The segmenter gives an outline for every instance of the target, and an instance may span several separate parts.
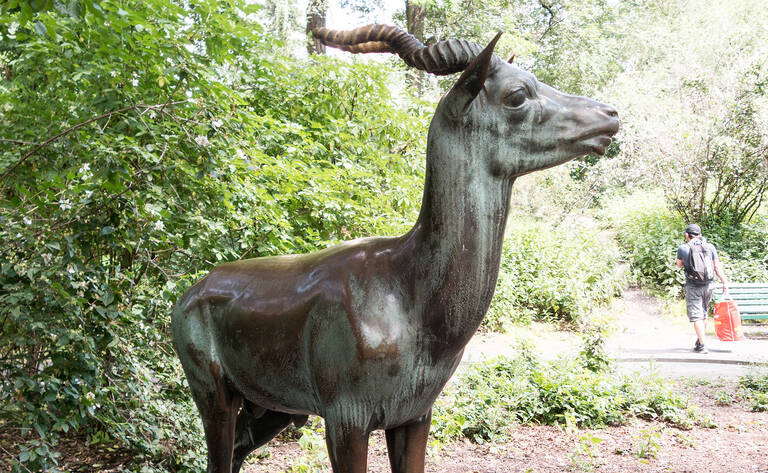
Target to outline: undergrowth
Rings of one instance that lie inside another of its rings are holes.
[[[740,385],[744,391],[744,397],[749,403],[752,410],[756,412],[768,412],[768,372],[764,372],[746,375],[740,378]]]
[[[551,222],[542,222],[527,218],[511,219],[505,239],[499,277],[494,298],[483,324],[487,328],[496,331],[502,331],[511,324],[530,323],[533,319],[570,323],[581,321],[593,308],[605,305],[613,297],[619,294],[624,284],[622,275],[616,270],[619,260],[619,252],[613,240],[600,234],[599,230],[590,226],[567,223],[558,225]]]
[[[661,421],[672,427],[687,430],[696,425],[712,427],[711,421],[699,414],[686,397],[676,391],[671,383],[654,373],[632,374],[618,374],[603,348],[603,332],[590,328],[583,337],[582,348],[576,356],[543,362],[529,343],[523,341],[516,357],[503,357],[474,365],[466,370],[442,393],[433,407],[430,452],[438,452],[444,445],[464,438],[476,443],[508,441],[511,429],[520,424],[560,424],[570,433],[582,428],[594,428],[623,424],[633,418]],[[302,452],[293,462],[290,472],[321,472],[328,463],[323,437],[324,429],[322,420],[316,418],[300,429],[292,431],[290,435],[300,434],[298,442]],[[587,445],[585,451],[578,451],[573,461],[582,469],[600,463],[590,455],[591,447]],[[745,378],[744,382],[764,392],[768,386],[768,376]],[[653,439],[649,437],[637,455],[653,454]],[[599,442],[599,438],[588,436],[591,443]]]
[[[638,191],[633,194],[613,198],[606,202],[600,215],[617,231],[617,237],[624,255],[630,264],[630,278],[632,283],[657,291],[670,297],[681,296],[684,273],[675,264],[677,247],[684,243],[683,231],[687,222],[669,209],[661,192]],[[739,224],[731,224],[720,222],[701,222],[704,237],[716,247],[728,280],[732,282],[759,282],[768,280],[768,221],[762,216],[757,216],[750,222]]]
[[[437,442],[447,443],[463,437],[479,443],[505,441],[512,427],[518,424],[554,424],[590,428],[621,424],[634,417],[665,422],[682,429],[689,429],[696,423],[703,422],[689,404],[688,399],[675,391],[669,382],[654,374],[620,374],[609,368],[594,370],[595,361],[583,351],[579,358],[562,358],[554,362],[541,361],[529,348],[524,346],[517,357],[511,358],[502,357],[470,368],[460,378],[459,382],[447,390],[438,400],[433,411],[432,432]]]

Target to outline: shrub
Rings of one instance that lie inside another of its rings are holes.
[[[5,72],[0,86],[0,292],[0,416],[23,437],[12,453],[19,471],[55,469],[57,438],[77,435],[135,452],[127,469],[199,469],[202,462],[202,432],[171,343],[169,317],[172,304],[192,281],[219,262],[270,254],[309,252],[339,240],[375,233],[401,233],[415,219],[421,185],[426,121],[422,109],[406,110],[391,96],[387,68],[323,58],[299,61],[274,55],[277,47],[246,14],[256,7],[240,0],[228,2],[148,0],[143,2],[99,2],[99,7],[70,12],[65,2],[38,2],[41,12],[15,7],[0,14],[0,68]]]
[[[486,327],[497,330],[509,322],[528,322],[534,319],[540,319],[573,322],[583,317],[593,307],[607,302],[620,291],[623,282],[617,270],[618,250],[612,240],[603,235],[596,229],[587,225],[553,224],[523,218],[510,221],[504,244],[500,273],[495,295],[484,323]]]
[[[738,225],[716,224],[705,224],[708,240],[717,246],[726,273],[729,279],[735,282],[761,282],[768,281],[768,219],[761,216],[756,216],[748,223]]]
[[[630,264],[630,274],[635,283],[656,289],[669,290],[676,294],[684,281],[682,273],[675,263],[676,251],[679,245],[684,242],[682,232],[686,223],[668,210],[663,196],[659,193],[641,191],[633,194],[612,199],[606,204],[601,215],[609,221],[611,226],[616,232],[616,236]]]
[[[690,428],[696,417],[685,397],[675,392],[670,383],[657,375],[623,375],[610,370],[593,371],[585,366],[577,359],[561,359],[555,362],[541,362],[524,347],[516,358],[502,358],[472,366],[438,400],[433,411],[433,435],[441,444],[463,436],[479,443],[504,440],[515,423],[556,424],[589,427],[620,424],[632,417],[664,421],[682,428]]]
[[[663,196],[658,192],[639,191],[634,194],[612,198],[604,207],[601,216],[607,219],[615,230],[622,249],[631,265],[631,274],[635,283],[666,292],[672,295],[680,295],[685,273],[675,265],[677,247],[684,242],[683,232],[686,222],[669,210]],[[702,223],[705,238],[716,246],[728,279],[737,282],[768,281],[768,222],[764,218],[757,216],[749,223],[734,225],[715,221]]]

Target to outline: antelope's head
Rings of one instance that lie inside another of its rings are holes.
[[[326,45],[355,53],[385,52],[398,54],[408,65],[438,75],[444,75],[463,71],[456,83],[441,99],[431,126],[429,144],[435,154],[446,156],[479,156],[493,175],[514,177],[556,165],[589,153],[604,154],[619,126],[618,114],[614,108],[590,99],[566,94],[538,81],[535,76],[492,54],[501,32],[484,48],[476,44],[461,40],[441,41],[427,47],[405,31],[392,26],[369,25],[348,31],[338,31],[321,28],[312,33]]]

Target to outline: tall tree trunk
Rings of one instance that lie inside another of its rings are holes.
[[[426,4],[423,0],[406,0],[406,17],[407,31],[423,43],[425,42],[424,33],[425,28]],[[423,92],[424,87],[428,79],[424,72],[416,69],[411,69],[407,76],[407,80],[415,87],[420,96]]]
[[[324,44],[310,34],[314,28],[324,27],[326,23],[326,16],[328,4],[326,0],[309,0],[307,11],[307,22],[306,31],[308,35],[307,44],[307,50],[309,54],[325,54],[326,48]]]
[[[424,42],[424,34],[426,11],[425,4],[421,1],[406,0],[406,20],[408,32],[416,37],[419,41]]]

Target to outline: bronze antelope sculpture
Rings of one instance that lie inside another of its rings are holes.
[[[172,318],[175,345],[203,422],[208,450],[208,472],[237,473],[248,453],[269,441],[291,422],[303,423],[309,414],[325,417],[327,446],[334,473],[365,473],[369,433],[384,428],[393,473],[423,473],[432,404],[460,362],[464,348],[485,316],[496,285],[511,188],[516,176],[550,167],[588,153],[603,154],[620,125],[615,108],[585,98],[567,95],[537,81],[534,76],[494,56],[493,51],[500,34],[485,48],[465,41],[448,40],[426,47],[401,29],[374,24],[345,32],[320,29],[313,33],[327,45],[355,53],[396,52],[409,65],[438,75],[464,71],[453,87],[441,99],[429,129],[425,188],[420,216],[411,230],[403,236],[362,238],[310,254],[258,258],[221,264],[186,292],[177,303]]]

